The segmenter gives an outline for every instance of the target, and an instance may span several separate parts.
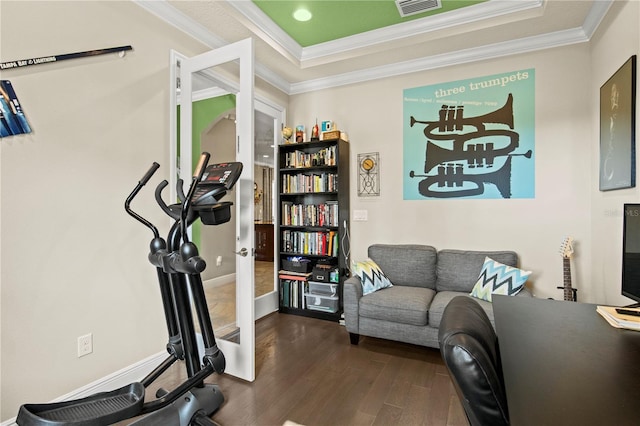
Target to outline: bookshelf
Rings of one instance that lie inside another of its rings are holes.
[[[278,252],[277,259],[279,271],[280,312],[335,321],[339,321],[342,311],[342,285],[348,274],[348,264],[349,242],[348,237],[349,215],[349,143],[340,139],[324,140],[281,145],[278,149],[279,180],[278,237]]]

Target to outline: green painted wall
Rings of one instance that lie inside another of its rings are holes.
[[[194,102],[192,108],[192,171],[195,169],[201,153],[201,135],[210,125],[214,121],[222,114],[231,109],[235,109],[236,103],[235,95],[230,94]],[[192,239],[195,244],[199,246],[201,241],[201,222],[199,221],[192,226]],[[178,126],[178,154],[180,151],[180,141],[179,137],[180,131],[179,123]],[[178,123],[180,122],[180,108],[178,108]]]

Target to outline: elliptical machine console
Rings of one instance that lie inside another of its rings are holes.
[[[231,216],[230,211],[231,202],[218,202],[227,194],[225,193],[234,186],[242,171],[242,164],[237,162],[223,163],[208,166],[205,171],[201,180],[198,185],[194,195],[193,206],[194,210],[199,213],[202,223],[208,225],[218,225],[229,221]]]
[[[162,191],[169,183],[165,180],[159,184],[155,193],[158,204],[174,221],[166,240],[161,238],[155,226],[130,208],[130,203],[160,167],[156,162],[152,165],[125,201],[125,211],[153,232],[148,259],[156,268],[169,338],[166,347],[169,356],[142,380],[109,392],[104,392],[76,400],[44,404],[25,404],[21,406],[16,421],[19,426],[104,426],[136,417],[132,425],[158,425],[177,426],[216,425],[209,417],[225,402],[218,385],[204,383],[204,379],[214,373],[223,374],[226,363],[224,355],[217,347],[200,274],[207,265],[199,255],[196,245],[189,241],[187,228],[200,217],[204,225],[219,225],[230,221],[232,202],[220,201],[235,184],[243,169],[241,162],[224,163],[207,166],[210,156],[206,151],[201,156],[186,196],[182,190],[182,181],[178,181],[177,189],[180,203],[168,206],[162,198]],[[183,361],[187,372],[187,379],[172,390],[159,389],[155,399],[145,403],[145,390],[177,360]],[[192,305],[195,309],[204,344],[204,356],[199,359]]]

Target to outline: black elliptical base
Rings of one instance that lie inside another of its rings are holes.
[[[136,416],[141,410],[144,403],[145,389],[141,383],[133,383],[113,391],[101,393],[80,399],[46,404],[26,404],[21,406],[16,421],[19,426],[56,426],[60,425],[71,426],[97,426],[108,425]]]

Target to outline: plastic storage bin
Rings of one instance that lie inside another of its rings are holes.
[[[309,294],[315,294],[333,296],[337,296],[338,288],[338,283],[329,283],[309,281]]]
[[[306,302],[308,310],[313,310],[332,313],[336,313],[338,310],[338,300],[339,300],[337,296],[332,296],[316,294],[305,293]]]

